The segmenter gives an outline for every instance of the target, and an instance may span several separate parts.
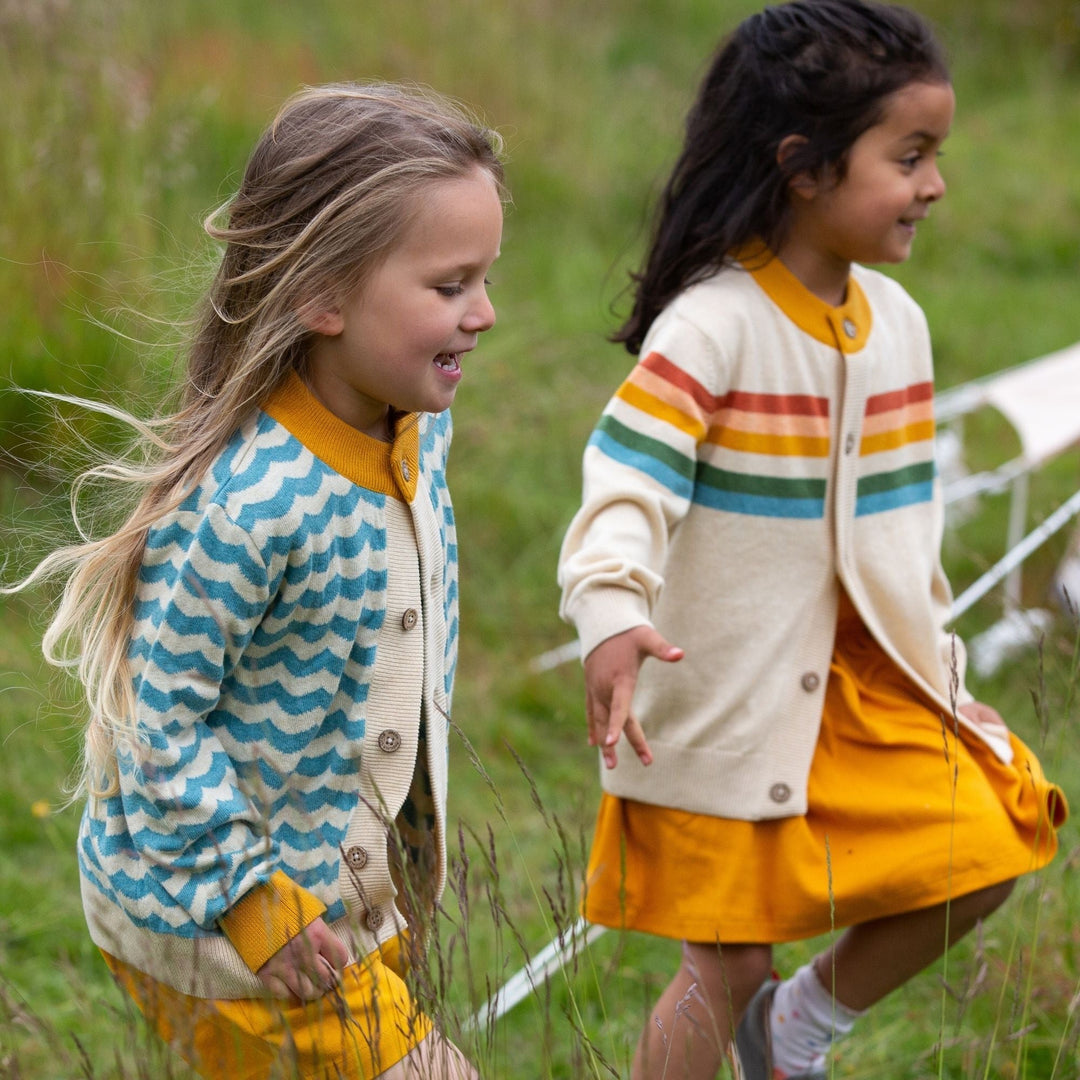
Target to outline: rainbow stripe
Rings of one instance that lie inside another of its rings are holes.
[[[830,449],[828,399],[810,395],[753,393],[736,390],[717,396],[657,352],[645,356],[617,392],[615,401],[595,430],[589,443],[612,459],[641,471],[679,496],[713,509],[758,516],[811,519],[824,517],[827,463]],[[659,425],[681,432],[687,453],[649,432]],[[772,468],[757,459],[772,459]]]
[[[871,396],[866,403],[860,452],[860,459],[877,458],[871,463],[875,470],[864,472],[858,481],[855,512],[858,517],[932,500],[935,473],[934,452],[933,387],[931,382],[922,382],[897,390]]]

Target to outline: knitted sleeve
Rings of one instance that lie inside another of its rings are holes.
[[[251,796],[250,783],[243,783],[208,716],[219,705],[224,681],[237,665],[268,603],[268,574],[263,559],[250,538],[214,503],[201,512],[177,513],[150,534],[140,576],[129,656],[135,673],[137,738],[119,749],[120,794],[126,826],[146,875],[139,888],[154,890],[165,904],[185,910],[197,925],[209,930],[238,897],[270,878],[275,868],[276,849]]]
[[[642,350],[641,359],[606,407],[584,453],[582,505],[564,538],[559,565],[562,617],[576,626],[584,655],[611,636],[651,621],[651,613],[660,593],[671,534],[688,511],[694,497],[699,470],[698,450],[707,437],[721,403],[716,387],[722,370],[717,345],[693,324],[668,311],[657,320]]]

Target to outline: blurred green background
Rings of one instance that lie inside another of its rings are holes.
[[[558,621],[554,568],[559,542],[578,501],[580,453],[594,420],[631,360],[605,340],[626,308],[625,281],[643,246],[648,210],[680,143],[682,117],[718,36],[759,5],[741,0],[518,0],[272,3],[249,0],[1,0],[0,5],[0,527],[8,582],[71,532],[65,488],[77,469],[119,445],[120,429],[79,409],[52,410],[11,388],[45,389],[107,400],[147,415],[177,373],[178,327],[206,282],[215,255],[198,223],[233,190],[254,140],[284,98],[305,83],[374,78],[424,83],[466,101],[505,136],[512,199],[492,293],[500,321],[470,358],[457,403],[451,478],[461,533],[463,642],[454,715],[473,746],[453,749],[452,812],[462,822],[454,892],[438,932],[446,963],[443,1018],[492,1077],[623,1075],[650,1001],[677,961],[668,945],[610,934],[578,963],[574,977],[473,1036],[459,1024],[502,979],[574,916],[576,884],[597,795],[594,757],[585,745],[578,665],[536,675],[528,660],[572,636]],[[950,190],[920,233],[911,262],[893,271],[926,310],[935,340],[939,387],[953,386],[1080,339],[1080,4],[1072,0],[918,0],[949,46],[960,105],[942,167]],[[63,806],[62,786],[77,752],[80,716],[71,685],[43,668],[36,650],[49,599],[39,593],[0,601],[0,1077],[188,1076],[134,1024],[83,931],[72,843],[79,811]],[[1078,1076],[1073,1008],[1080,990],[1075,824],[1068,825],[1056,864],[1023,887],[977,942],[870,1014],[837,1066],[837,1076]],[[974,690],[1002,710],[1080,805],[1076,758],[1076,641],[1063,623],[1033,652]],[[1001,554],[1008,506],[999,498],[948,537],[946,560],[958,592]],[[1076,455],[1067,455],[1032,480],[1032,524],[1079,486]],[[1016,450],[1009,428],[992,414],[968,424],[974,466],[993,464]],[[1034,557],[1025,574],[1028,603],[1041,604],[1064,537]],[[998,599],[987,598],[960,625],[969,634],[996,618]],[[808,953],[802,945],[777,952],[784,969]]]

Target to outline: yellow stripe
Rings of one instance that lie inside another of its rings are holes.
[[[654,395],[647,392],[629,382],[624,382],[615,395],[643,412],[668,423],[691,436],[697,442],[701,440],[705,433],[704,424]]]
[[[930,420],[912,424],[875,435],[866,436],[861,440],[860,455],[865,456],[898,448],[913,443],[932,440],[934,433],[934,422]]]
[[[734,450],[765,455],[818,458],[828,457],[829,452],[829,439],[824,437],[812,437],[792,435],[772,435],[743,431],[731,428],[723,427],[709,430],[708,442]]]

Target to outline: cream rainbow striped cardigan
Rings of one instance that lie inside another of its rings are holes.
[[[611,635],[648,623],[687,653],[678,664],[644,663],[633,702],[655,758],[646,768],[624,744],[615,770],[601,769],[604,788],[615,795],[701,813],[754,820],[805,813],[807,780],[821,717],[842,584],[877,641],[946,716],[966,700],[963,647],[945,628],[952,597],[939,560],[943,515],[934,461],[931,348],[923,312],[896,282],[873,270],[854,266],[845,305],[834,309],[814,296],[775,257],[759,270],[727,269],[683,292],[654,322],[637,364],[603,413],[585,451],[583,501],[564,539],[560,562],[561,614],[578,629],[584,655]],[[994,741],[995,752],[1008,761],[1008,743]]]

